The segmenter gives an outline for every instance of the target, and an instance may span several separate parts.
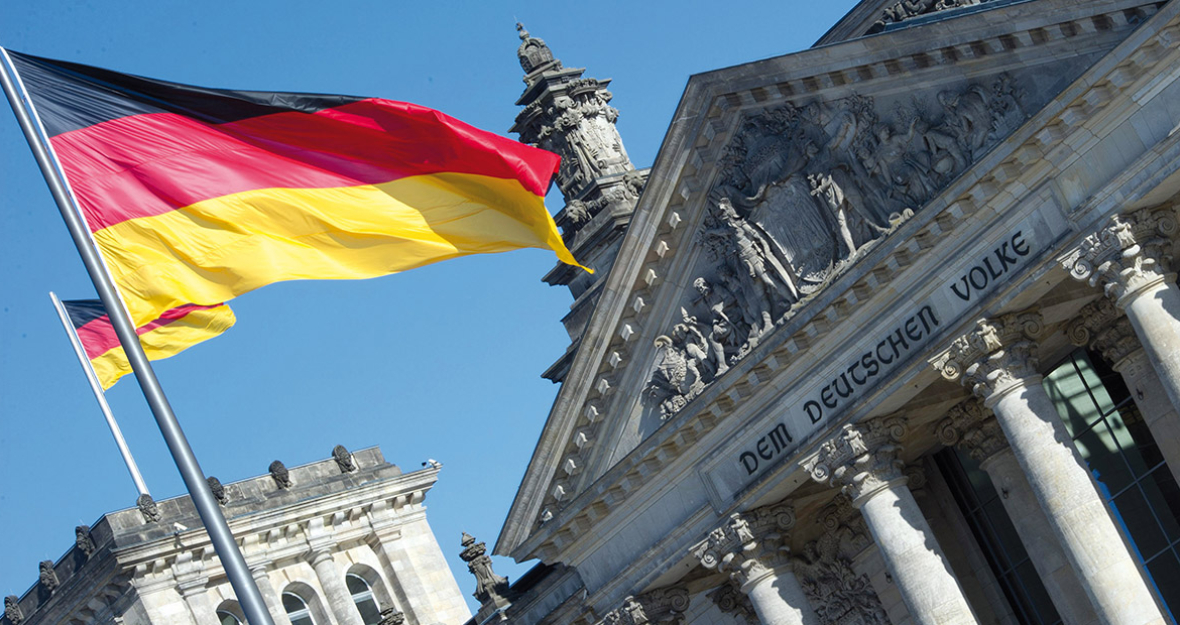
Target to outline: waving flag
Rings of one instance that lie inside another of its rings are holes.
[[[234,325],[236,319],[231,309],[226,305],[202,306],[189,304],[172,309],[153,321],[136,329],[148,359],[159,360],[173,356],[196,344],[219,335]],[[104,307],[99,300],[73,300],[62,302],[85,351],[104,390],[109,388],[125,374],[131,373],[131,368]]]
[[[273,282],[286,280],[367,278],[401,271],[452,257],[533,247],[553,250],[561,261],[575,265],[542,201],[560,161],[556,155],[472,127],[439,112],[416,105],[373,98],[208,89],[131,76],[97,68],[10,52],[95,239],[137,325],[160,318],[165,312],[188,303],[212,305]]]

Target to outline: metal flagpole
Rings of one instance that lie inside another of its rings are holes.
[[[98,403],[122,457],[140,495],[150,495],[144,480],[107,402],[103,388],[79,338],[72,322],[62,302],[54,293],[50,291],[50,296],[60,319],[83,369],[90,386]]]
[[[122,345],[148,403],[245,615],[250,625],[274,625],[270,614],[215,498],[144,352],[121,300],[83,221],[80,213],[52,154],[52,149],[39,127],[39,123],[5,49],[0,47],[0,82],[75,244]]]

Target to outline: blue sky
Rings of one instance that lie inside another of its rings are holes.
[[[439,483],[426,499],[430,522],[468,601],[475,584],[458,555],[461,530],[493,544],[558,388],[539,376],[569,343],[559,320],[568,310],[570,295],[539,280],[556,262],[551,252],[530,250],[455,260],[393,276],[357,282],[298,282],[273,285],[233,300],[239,323],[223,336],[156,365],[156,370],[205,472],[226,483],[265,473],[272,459],[291,467],[327,457],[337,442],[353,450],[379,444],[388,460],[410,471],[430,457],[445,463]],[[689,75],[806,48],[852,6],[852,0],[828,2],[499,2],[232,2],[9,0],[0,5],[0,45],[30,53],[202,86],[360,95],[416,102],[502,135],[512,125],[523,84],[515,55],[517,19],[548,44],[567,67],[586,67],[588,77],[612,78],[621,135],[638,167],[651,165]],[[92,523],[104,512],[133,505],[136,494],[48,299],[50,289],[69,300],[95,295],[12,114],[0,112],[0,402],[0,595],[23,594],[36,579],[38,561],[59,558],[72,543],[74,525]],[[107,394],[155,498],[182,495],[183,485],[133,377],[125,378]],[[530,565],[496,557],[496,571],[516,580]],[[560,195],[550,193],[550,211],[560,209]]]

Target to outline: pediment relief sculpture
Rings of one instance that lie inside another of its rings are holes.
[[[889,120],[882,118],[873,97],[854,95],[828,102],[779,105],[745,119],[721,161],[720,179],[709,195],[707,211],[694,241],[703,251],[699,272],[681,303],[681,320],[655,340],[655,363],[644,395],[663,421],[672,416],[751,351],[768,334],[968,168],[977,159],[1024,121],[1023,93],[1006,74],[987,84],[975,83],[899,106]]]

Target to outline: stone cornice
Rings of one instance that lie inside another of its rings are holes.
[[[611,356],[622,362],[637,358],[627,340],[648,325],[640,302],[656,301],[651,289],[668,273],[659,269],[677,255],[674,233],[683,226],[687,200],[703,187],[685,177],[708,156],[691,157],[683,147],[698,137],[724,134],[721,113],[734,105],[749,106],[760,102],[756,93],[749,100],[725,98],[704,117],[679,114],[653,172],[680,171],[679,184],[663,176],[651,180],[595,316],[600,329],[589,335],[559,396],[497,545],[497,553],[551,559],[607,517],[610,511],[676,459],[696,440],[708,435],[731,410],[765,389],[790,358],[822,339],[825,333],[860,308],[874,288],[884,286],[974,213],[985,207],[998,213],[1013,207],[1034,181],[1071,162],[1077,155],[1057,152],[1056,145],[1075,132],[1091,134],[1090,122],[1103,120],[1113,101],[1127,102],[1156,66],[1173,61],[1167,51],[1173,26],[1137,30],[1002,146],[985,157],[895,235],[902,243],[890,250],[881,246],[825,291],[822,298],[766,342],[686,409],[603,475],[584,472],[572,480],[556,477],[566,459],[580,436],[590,441],[609,410],[610,393],[619,382]],[[708,97],[713,85],[706,74],[691,81],[679,111]],[[554,500],[552,486],[562,486],[565,497],[540,529],[536,524],[540,511]],[[1166,7],[1157,22],[1174,21],[1175,7]],[[602,319],[617,319],[617,324],[603,325]]]

